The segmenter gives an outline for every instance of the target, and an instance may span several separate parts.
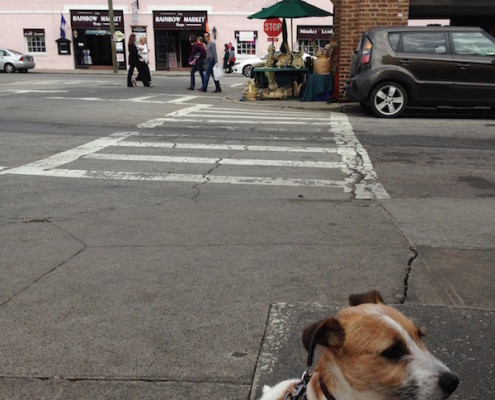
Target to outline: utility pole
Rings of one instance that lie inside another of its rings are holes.
[[[113,6],[113,0],[108,0],[109,15],[110,25],[111,41],[112,61],[113,69],[113,73],[117,73],[118,71],[117,56],[116,52],[115,29],[114,15]]]

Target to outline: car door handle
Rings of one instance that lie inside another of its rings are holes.
[[[402,65],[406,65],[406,66],[411,64],[411,61],[408,59],[402,59],[398,61],[400,62],[399,63]]]
[[[468,64],[458,63],[457,65],[457,69],[458,68],[462,70],[466,70],[469,69],[470,65]]]

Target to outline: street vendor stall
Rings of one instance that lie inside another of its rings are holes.
[[[308,75],[304,89],[304,92],[302,97],[302,101],[327,101],[329,98],[331,93],[333,93],[333,77],[332,73],[323,75],[315,74],[312,73]]]
[[[244,98],[252,100],[257,98],[270,99],[285,99],[290,94],[295,97],[300,97],[302,88],[306,87],[308,76],[310,70],[303,59],[304,48],[296,52],[287,45],[287,30],[285,18],[291,18],[291,42],[293,46],[292,30],[292,18],[317,17],[332,16],[333,14],[312,5],[302,0],[283,0],[275,4],[249,16],[249,20],[255,18],[259,19],[284,18],[282,25],[283,40],[280,48],[281,54],[275,57],[275,47],[270,44],[269,52],[264,65],[253,66],[252,76],[254,80],[244,92]],[[324,92],[330,90],[329,79],[311,78],[311,93],[320,93],[320,88]],[[313,100],[313,94],[309,100]],[[324,73],[327,76],[329,71]]]
[[[264,90],[262,89],[268,88],[271,78],[273,78],[279,88],[288,87],[290,85],[292,96],[297,96],[298,94],[294,87],[294,82],[297,82],[298,87],[305,84],[308,72],[308,68],[302,68],[286,67],[282,68],[274,67],[258,67],[253,69],[254,78],[258,85],[259,89]]]

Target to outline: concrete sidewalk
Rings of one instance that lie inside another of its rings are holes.
[[[223,88],[223,99],[241,104],[291,109],[308,109],[316,111],[354,112],[360,110],[359,104],[351,102],[330,102],[320,101],[304,102],[296,98],[289,97],[284,100],[264,100],[248,101],[242,98],[242,88],[236,87],[235,90],[226,90],[229,80],[236,78],[245,79],[247,83],[249,78],[236,74],[227,74],[222,82]],[[52,74],[82,75],[117,75],[123,78],[127,75],[127,71],[123,70],[118,70],[116,74],[110,69],[81,69],[67,70],[45,69],[37,69],[29,73]],[[153,71],[153,76],[168,77],[182,77],[189,76],[190,70],[182,70],[180,71]]]

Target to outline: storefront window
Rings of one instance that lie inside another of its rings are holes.
[[[298,49],[302,49],[307,53],[313,56],[314,56],[317,49],[313,48],[313,42],[312,40],[299,40],[298,43]],[[317,47],[324,47],[327,43],[328,45],[328,41],[317,39],[313,41],[315,42],[316,42]]]
[[[235,31],[236,43],[235,47],[236,49],[236,54],[241,55],[257,55],[257,31]]]
[[[236,49],[237,54],[246,55],[256,55],[256,43],[255,41],[251,42],[242,42],[238,40],[237,42]]]
[[[24,36],[26,40],[26,47],[28,53],[45,53],[46,49],[45,34],[44,29],[24,29]]]
[[[318,48],[322,48],[329,43],[332,37],[333,31],[333,27],[329,26],[297,26],[297,41],[299,49],[304,49],[305,52],[313,56],[318,49]],[[313,44],[316,44],[316,48],[314,48]]]

